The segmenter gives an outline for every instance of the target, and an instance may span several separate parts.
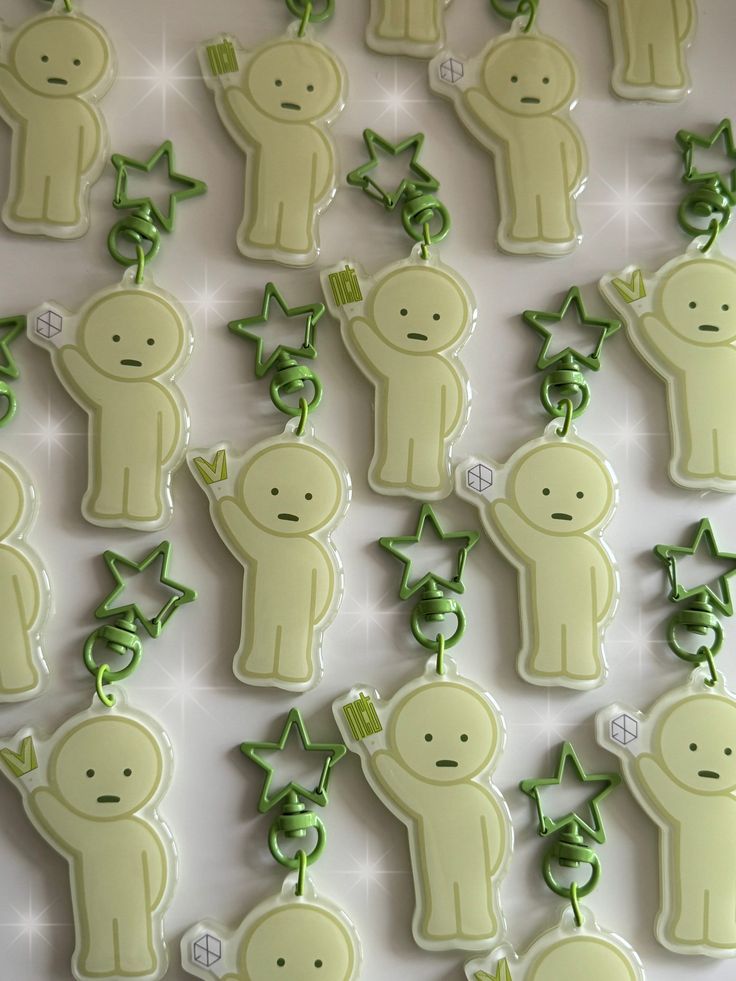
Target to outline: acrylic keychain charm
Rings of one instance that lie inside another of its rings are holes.
[[[357,981],[361,973],[362,947],[352,922],[338,906],[317,892],[308,871],[324,852],[327,837],[324,822],[307,804],[325,807],[332,768],[346,753],[343,743],[312,743],[299,710],[291,709],[278,742],[245,742],[240,750],[266,773],[258,808],[262,815],[278,807],[279,812],[268,834],[269,849],[274,860],[289,871],[280,893],[260,903],[234,931],[210,919],[199,922],[185,934],[180,945],[184,970],[204,981],[275,981],[281,978],[309,981]],[[294,781],[277,784],[278,756],[296,736],[304,753],[314,754],[315,768],[321,768],[315,790]],[[314,839],[311,851],[304,839],[309,835]],[[297,848],[288,848],[283,848],[291,840]]]
[[[605,631],[616,610],[620,588],[619,576],[612,555],[602,537],[618,503],[618,485],[612,468],[596,447],[580,438],[572,422],[585,411],[591,398],[583,367],[598,371],[605,340],[621,326],[619,322],[589,317],[578,288],[572,286],[558,312],[526,311],[523,319],[545,339],[535,366],[546,373],[541,386],[541,402],[553,419],[541,436],[521,446],[504,465],[479,457],[469,457],[455,470],[457,494],[479,507],[485,531],[507,559],[518,569],[522,643],[517,663],[520,675],[531,684],[587,690],[603,683],[607,673],[603,644]],[[570,346],[554,351],[555,336],[572,307],[582,325],[597,333],[593,349],[585,354]]]
[[[524,954],[518,955],[507,947],[498,949],[486,957],[470,961],[465,968],[467,981],[536,981],[644,981],[643,966],[637,954],[622,938],[599,927],[592,913],[579,903],[598,886],[601,874],[601,864],[594,846],[606,842],[601,813],[602,802],[621,781],[617,773],[587,774],[570,743],[563,743],[555,777],[526,780],[521,783],[521,789],[535,801],[539,820],[538,834],[545,839],[556,838],[543,860],[543,875],[546,885],[557,895],[569,901],[570,905],[563,910],[558,924],[538,937]],[[551,818],[544,810],[543,789],[561,785],[570,769],[574,769],[576,778],[581,785],[594,784],[586,809],[590,812],[587,820],[574,810],[559,818]],[[583,865],[588,878],[581,884],[574,878],[568,886],[559,882],[557,868],[578,870]]]
[[[302,360],[316,358],[315,329],[325,310],[321,303],[290,308],[272,282],[265,289],[261,314],[229,323],[230,331],[254,345],[256,378],[270,378],[270,398],[278,410],[290,417],[282,434],[263,440],[242,454],[225,441],[207,449],[191,450],[187,456],[190,470],[209,500],[211,518],[219,535],[244,569],[241,642],[232,667],[237,678],[244,683],[301,692],[316,686],[323,674],[322,638],[339,609],[343,593],[343,570],[331,535],[345,516],[351,499],[351,480],[345,466],[328,446],[317,439],[310,418],[321,402],[323,387],[318,375]],[[303,335],[293,347],[280,344],[268,351],[268,325],[274,305],[287,317],[303,323]],[[311,388],[311,401],[300,394]],[[296,406],[287,397],[300,395]],[[258,331],[266,327],[265,338]]]
[[[370,17],[367,29],[366,40],[368,47],[381,54],[406,56],[429,59],[444,47],[446,37],[444,17],[451,0],[370,0]]]
[[[514,21],[509,33],[491,40],[479,55],[466,59],[444,49],[429,65],[430,88],[452,101],[463,125],[495,158],[495,171],[501,220],[497,237],[498,247],[506,253],[556,256],[572,252],[582,240],[576,202],[587,181],[587,153],[583,138],[569,116],[577,101],[578,72],[571,55],[560,43],[536,30],[537,0],[514,0],[510,11],[507,0],[490,0],[494,11]]]
[[[407,827],[416,901],[412,927],[416,944],[427,950],[483,950],[498,940],[506,930],[499,899],[499,887],[507,868],[514,837],[507,805],[490,777],[505,743],[505,726],[495,701],[474,682],[458,674],[456,664],[445,652],[459,642],[465,631],[465,615],[459,602],[445,596],[445,590],[463,593],[462,575],[467,555],[479,538],[476,532],[444,533],[429,504],[423,504],[414,536],[381,539],[380,544],[405,564],[400,594],[403,599],[420,596],[411,614],[411,631],[422,648],[434,652],[423,673],[386,700],[374,689],[360,684],[334,703],[335,717],[347,746],[360,757],[366,780],[384,805]],[[456,575],[448,580],[431,571],[412,581],[411,560],[405,550],[421,541],[428,522],[441,540],[459,543]],[[426,624],[441,622],[449,615],[457,621],[453,635],[425,634]]]
[[[0,748],[0,772],[19,789],[27,816],[38,832],[68,862],[76,938],[71,972],[77,981],[96,979],[158,981],[167,973],[168,963],[163,924],[177,879],[177,858],[172,834],[157,810],[171,783],[173,760],[169,738],[151,717],[131,707],[123,694],[112,695],[108,687],[130,676],[142,658],[142,643],[137,631],[140,624],[151,637],[158,637],[177,607],[194,599],[196,593],[168,578],[170,544],[164,541],[139,564],[109,551],[104,557],[117,585],[94,613],[98,619],[115,618],[114,623],[98,627],[84,642],[84,664],[95,678],[96,691],[91,708],[74,715],[47,737],[28,725]],[[159,612],[149,619],[135,603],[121,603],[126,586],[121,566],[137,574],[161,562],[161,582],[172,594]],[[130,659],[117,670],[96,660],[96,650],[104,644],[112,654]]]
[[[451,458],[453,444],[463,432],[469,416],[470,385],[459,354],[476,325],[476,304],[468,285],[456,271],[443,263],[432,245],[444,239],[452,225],[448,211],[435,196],[440,184],[418,163],[424,139],[420,133],[394,145],[369,129],[363,133],[370,160],[348,175],[348,181],[393,212],[400,204],[403,228],[417,243],[409,258],[393,263],[371,277],[356,262],[348,259],[322,275],[323,291],[332,315],[341,322],[343,339],[352,358],[375,389],[374,422],[374,453],[368,476],[371,488],[378,493],[434,500],[446,497],[452,491]],[[373,172],[379,165],[379,152],[394,157],[410,152],[409,175],[392,192],[379,185]]]
[[[106,124],[96,104],[109,90],[116,76],[115,56],[109,39],[100,24],[72,9],[72,0],[55,0],[50,10],[12,30],[0,27],[0,116],[12,130],[9,194],[2,211],[3,223],[14,232],[68,239],[84,236],[89,226],[89,192],[103,171],[109,140]]]
[[[345,106],[348,79],[336,54],[313,39],[310,25],[323,23],[333,17],[335,0],[285,0],[289,11],[298,19],[284,36],[247,50],[231,35],[221,35],[199,46],[200,65],[205,84],[214,93],[217,112],[228,133],[246,157],[244,215],[237,232],[237,245],[242,254],[251,259],[271,260],[295,267],[313,264],[320,254],[319,218],[333,200],[337,185],[336,149],[329,129]]]
[[[736,493],[736,272],[736,263],[717,249],[718,235],[729,221],[736,196],[736,156],[730,120],[724,119],[707,138],[681,130],[676,137],[683,151],[686,183],[696,185],[681,203],[678,216],[682,229],[694,239],[688,249],[652,274],[633,264],[618,274],[607,274],[600,282],[601,293],[626,323],[628,336],[640,357],[666,385],[672,447],[669,474],[673,483],[687,488]],[[734,168],[726,175],[698,170],[694,165],[695,147],[710,149],[722,138]]]
[[[35,519],[39,507],[36,489],[25,469],[5,454],[0,454],[0,622],[2,626],[2,644],[0,648],[0,703],[25,700],[39,694],[46,686],[48,671],[41,644],[41,633],[50,611],[51,599],[48,576],[36,553],[26,544],[25,537]],[[14,391],[4,379],[17,380],[20,373],[9,346],[25,328],[25,316],[0,318],[0,427],[7,425],[15,417],[17,402]]]
[[[175,297],[159,288],[145,271],[160,249],[159,227],[168,232],[173,229],[177,201],[205,192],[206,186],[200,181],[175,173],[172,145],[167,140],[145,163],[120,155],[113,156],[117,177],[114,207],[136,210],[115,225],[108,236],[108,250],[117,263],[128,267],[121,282],[92,295],[74,314],[53,303],[44,303],[29,315],[28,339],[50,351],[53,368],[70,395],[88,413],[88,487],[82,503],[82,516],[95,525],[151,531],[166,527],[173,514],[171,483],[173,474],[183,460],[190,429],[188,410],[176,380],[188,361],[193,345],[193,332],[187,315]],[[132,198],[127,187],[132,170],[149,174],[162,160],[166,163],[170,183],[178,188],[169,195],[168,213],[164,213],[150,198]]]
[[[736,844],[736,698],[713,662],[723,644],[723,628],[718,615],[731,616],[733,609],[729,580],[736,570],[736,555],[719,552],[709,521],[702,519],[691,547],[657,545],[654,553],[667,565],[671,600],[682,605],[667,624],[667,644],[674,654],[695,666],[687,682],[661,696],[646,713],[625,705],[614,705],[598,713],[596,720],[598,742],[620,758],[624,780],[641,807],[660,829],[660,906],[655,929],[658,942],[678,953],[724,958],[736,956],[736,881],[733,874]],[[686,586],[676,563],[697,554],[704,543],[713,561],[729,566],[718,579],[718,593],[709,585]]]
[[[614,62],[611,86],[614,93],[624,99],[669,103],[680,101],[690,92],[690,77],[687,65],[687,51],[696,26],[696,0],[600,0],[608,11]]]

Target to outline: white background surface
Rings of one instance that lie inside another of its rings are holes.
[[[695,91],[682,106],[658,107],[619,102],[608,93],[611,62],[606,11],[593,0],[541,0],[540,27],[568,42],[581,68],[581,100],[574,117],[588,140],[591,177],[579,204],[586,240],[575,256],[549,261],[500,256],[494,246],[497,211],[488,156],[463,132],[449,104],[428,94],[425,63],[373,55],[363,46],[366,0],[337,0],[337,16],[318,36],[338,52],[350,71],[349,104],[335,128],[343,174],[363,160],[361,130],[370,125],[391,139],[426,131],[425,164],[438,175],[455,224],[441,255],[468,279],[480,304],[479,324],[465,352],[474,394],[471,422],[457,451],[507,458],[518,445],[540,432],[546,420],[537,399],[536,340],[517,315],[527,306],[553,310],[573,281],[582,286],[594,312],[606,313],[593,285],[602,272],[636,261],[654,268],[686,246],[674,217],[682,189],[674,133],[681,127],[707,131],[732,110],[736,71],[732,55],[736,13],[731,0],[704,0],[690,61]],[[657,542],[688,543],[697,518],[710,515],[723,548],[736,551],[736,512],[731,497],[680,491],[664,475],[669,452],[663,388],[640,363],[621,333],[609,343],[600,375],[591,379],[593,402],[578,431],[609,455],[621,483],[621,504],[606,536],[622,567],[623,603],[607,638],[611,675],[604,689],[584,695],[530,688],[518,679],[514,666],[518,640],[515,573],[484,539],[471,556],[467,571],[468,634],[458,653],[461,670],[488,687],[505,712],[510,739],[495,777],[514,815],[517,849],[502,890],[511,941],[520,948],[557,918],[560,902],[544,888],[530,802],[516,789],[521,777],[551,773],[561,739],[571,737],[589,769],[614,767],[616,761],[593,743],[592,717],[599,706],[621,699],[645,708],[658,693],[685,680],[687,670],[664,646],[665,580],[649,550]],[[83,9],[106,26],[117,50],[120,77],[103,104],[115,150],[144,158],[167,136],[174,140],[179,168],[209,181],[208,196],[182,204],[176,232],[165,240],[153,275],[188,306],[196,332],[196,353],[181,382],[191,406],[193,447],[226,438],[244,447],[282,428],[263,384],[252,380],[248,351],[223,326],[227,320],[258,311],[265,280],[274,277],[292,304],[319,297],[318,269],[291,271],[244,261],[235,250],[234,233],[241,212],[243,159],[223,130],[197,69],[194,44],[225,29],[254,44],[284,30],[289,18],[281,0],[127,0],[123,5],[90,0]],[[207,914],[233,926],[261,899],[278,891],[283,876],[266,851],[269,818],[256,815],[259,775],[235,749],[242,739],[277,738],[291,696],[238,685],[229,667],[240,633],[241,570],[211,528],[205,498],[184,467],[175,477],[174,575],[199,589],[197,605],[182,609],[160,641],[147,643],[143,666],[126,685],[131,701],[157,716],[173,739],[178,769],[162,811],[175,832],[181,854],[181,879],[166,925],[173,957],[168,979],[181,979],[177,943],[186,926]],[[30,540],[47,562],[56,608],[44,638],[53,679],[48,694],[28,704],[0,708],[0,731],[10,735],[29,720],[50,729],[89,703],[93,685],[81,662],[81,644],[93,626],[92,611],[109,587],[100,553],[108,546],[139,558],[163,537],[95,529],[82,521],[78,508],[86,481],[85,417],[57,383],[45,353],[21,339],[15,349],[22,371],[19,415],[0,440],[1,448],[24,463],[39,487],[42,509]],[[400,568],[374,544],[379,535],[412,532],[417,511],[411,502],[370,494],[365,478],[371,443],[371,392],[344,352],[336,325],[325,318],[318,337],[326,397],[316,420],[319,436],[340,451],[353,476],[354,504],[336,538],[347,571],[343,611],[325,637],[326,675],[321,687],[298,700],[315,739],[335,737],[331,700],[358,681],[390,693],[422,669],[397,594]],[[314,873],[318,888],[347,908],[365,942],[365,978],[462,979],[462,955],[424,953],[411,940],[412,893],[405,830],[372,796],[352,756],[336,770],[328,812],[329,849]],[[15,788],[0,780],[0,976],[18,981],[57,981],[68,976],[73,937],[66,865],[27,824]],[[714,981],[733,977],[734,963],[676,957],[657,945],[651,932],[657,901],[656,831],[623,788],[605,805],[609,842],[601,849],[604,877],[590,904],[602,924],[631,940],[653,981],[698,976]],[[121,275],[103,245],[114,213],[112,169],[93,189],[93,231],[74,244],[25,239],[0,229],[1,313],[20,313],[51,297],[72,308]],[[371,271],[409,252],[399,221],[345,186],[322,222],[323,264],[356,257]],[[448,36],[455,50],[473,52],[505,28],[484,0],[456,0],[448,14]],[[438,509],[448,527],[479,526],[474,510],[453,499]],[[1,12],[10,26],[37,11],[29,0],[7,0]],[[736,674],[728,642],[718,667]],[[8,161],[8,130],[0,130],[0,160]],[[734,231],[722,240],[731,256],[736,252]]]

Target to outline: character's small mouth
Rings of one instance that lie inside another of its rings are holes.
[[[298,104],[290,102],[281,102],[281,108],[290,110],[295,111],[301,111],[302,107]]]
[[[427,335],[417,332],[411,332],[406,335],[408,339],[413,339],[423,341],[427,341],[428,339]]]
[[[573,520],[572,515],[566,513],[560,512],[556,512],[551,514],[552,519],[558,520],[571,521]]]
[[[458,766],[458,762],[454,760],[448,759],[441,759],[435,762],[436,767],[449,767],[453,768]]]
[[[524,104],[540,104],[541,100],[536,97],[531,97],[523,97],[520,101]]]
[[[698,776],[711,779],[720,779],[720,775],[718,772],[709,770],[702,770],[698,772]]]
[[[299,517],[293,514],[289,513],[279,513],[278,516],[279,520],[297,522],[299,521]]]
[[[706,332],[719,332],[720,328],[718,326],[711,324],[702,324],[697,328],[701,331]]]
[[[138,360],[134,359],[122,359],[120,363],[125,366],[129,366],[142,367],[142,362]]]
[[[59,77],[50,77],[46,79],[49,84],[62,85],[67,85],[69,80]]]
[[[102,795],[97,798],[97,803],[120,803],[120,797],[113,795]]]

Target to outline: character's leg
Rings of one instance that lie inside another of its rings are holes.
[[[716,448],[717,470],[718,476],[726,480],[736,480],[736,436],[734,432],[733,418],[720,421],[715,429],[714,436]]]
[[[51,176],[48,187],[48,194],[45,211],[46,218],[52,223],[64,225],[73,225],[78,224],[81,218],[80,195],[80,179],[76,173],[62,172]]]
[[[382,421],[377,419],[377,423],[382,431],[376,433],[376,441],[383,441],[378,446],[380,453],[375,469],[375,476],[378,483],[401,487],[406,485],[409,479],[410,457],[413,441],[404,434],[402,425],[398,433],[393,428],[389,417]]]
[[[440,36],[438,7],[438,0],[408,0],[408,35],[411,40],[422,43],[432,43],[438,41]]]
[[[736,889],[734,885],[734,880],[730,877],[723,877],[724,881],[718,883],[718,887],[711,888],[708,894],[707,917],[707,937],[710,942],[720,947],[727,948],[736,948]]]
[[[674,939],[685,944],[691,944],[707,942],[706,917],[706,904],[708,892],[701,875],[695,868],[696,875],[681,875],[679,881],[672,880],[674,887],[679,889],[678,902],[678,910],[672,926],[671,932]]]
[[[269,171],[269,160],[267,155],[262,153],[260,158],[258,176],[253,182],[254,193],[250,199],[246,196],[246,213],[240,230],[246,243],[261,248],[276,248],[279,231],[281,189],[277,186],[273,176]]]
[[[441,438],[439,446],[430,439],[424,438],[411,438],[409,445],[409,485],[416,490],[431,492],[437,492],[442,489],[447,489],[448,495],[451,489],[451,482],[444,470],[444,442]]]
[[[532,631],[532,646],[527,664],[529,674],[543,676],[560,676],[564,670],[564,652],[566,648],[566,640],[565,627],[554,607],[554,603],[549,601],[543,602],[543,597],[533,596],[531,610],[533,620]]]
[[[276,669],[276,661],[280,638],[280,625],[274,622],[273,618],[258,609],[258,604],[244,608],[244,645],[237,657],[236,668],[238,674],[249,677],[268,679],[273,677]]]
[[[278,629],[278,644],[276,653],[275,672],[279,679],[286,682],[297,684],[309,682],[314,672],[313,655],[313,626],[309,618],[309,612],[305,610],[305,618],[302,628],[295,627],[294,622],[281,624]]]
[[[0,694],[14,694],[32,690],[37,686],[39,679],[38,669],[34,663],[28,635],[21,621],[17,611],[13,616],[6,615],[3,621],[3,639],[0,648]]]
[[[83,974],[90,976],[108,977],[116,973],[115,924],[105,910],[102,916],[93,914],[91,922],[89,914],[81,921],[86,924],[86,931],[80,938],[80,951],[79,966]],[[92,908],[94,904],[90,904],[90,913]]]
[[[316,205],[310,188],[297,186],[286,194],[279,204],[280,216],[278,240],[278,246],[286,251],[298,254],[312,254],[315,250],[314,230],[318,219],[316,212]]]
[[[157,965],[157,959],[152,945],[150,916],[141,901],[140,907],[121,907],[116,918],[117,932],[117,952],[121,972],[125,977],[147,976],[153,973]]]
[[[572,217],[574,203],[561,177],[559,182],[545,191],[541,191],[538,197],[541,222],[541,239],[546,242],[569,242],[575,239],[575,229]]]
[[[651,45],[652,71],[655,84],[662,87],[671,88],[683,88],[685,84],[681,64],[679,41],[668,32],[665,36],[653,40]]]
[[[101,519],[119,518],[124,516],[126,468],[112,453],[101,454],[98,447],[92,458],[91,486],[88,492],[88,502],[87,507],[91,514]]]
[[[380,5],[382,12],[377,32],[382,37],[388,39],[403,39],[406,35],[406,27],[407,15],[406,6],[407,0],[374,0]]]
[[[126,517],[132,520],[143,521],[154,521],[160,518],[163,510],[162,495],[163,474],[155,456],[151,456],[150,460],[137,460],[135,464],[131,463],[126,469],[127,478]]]
[[[423,912],[422,921],[428,940],[442,940],[456,937],[458,933],[458,917],[454,892],[454,884],[446,873],[442,862],[438,859],[433,864],[428,856],[428,864],[424,877],[425,886],[424,893],[426,908]]]
[[[592,596],[579,596],[580,609],[577,615],[568,613],[563,629],[564,635],[563,668],[565,675],[573,680],[590,681],[600,678],[602,671],[600,645],[597,624],[594,619]]]
[[[685,405],[684,412],[689,433],[688,450],[684,455],[684,464],[683,469],[692,476],[716,476],[718,469],[716,445],[717,431],[713,422],[707,417],[703,418],[704,414],[702,408],[694,405],[692,400]]]
[[[651,85],[655,81],[652,63],[652,45],[647,37],[638,37],[636,24],[628,24],[627,64],[624,77],[625,81],[632,85]]]
[[[8,206],[11,215],[18,220],[39,221],[44,219],[44,204],[50,177],[43,173],[36,173],[31,170],[22,158],[15,162],[16,172],[21,174],[15,181],[16,192],[14,198],[9,201]]]
[[[456,883],[458,902],[458,933],[465,938],[475,940],[489,939],[495,936],[498,929],[498,924],[493,905],[493,887],[484,864],[481,860],[471,868],[464,870],[464,877]]]
[[[512,195],[511,202],[512,210],[505,224],[509,227],[508,237],[513,240],[521,242],[532,242],[541,239],[542,233],[539,212],[539,204],[536,195],[527,187],[521,186],[519,178],[514,184],[511,174],[508,179],[508,186]]]

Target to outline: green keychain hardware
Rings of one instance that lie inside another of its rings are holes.
[[[472,681],[459,675],[454,661],[446,653],[464,636],[466,620],[460,603],[445,592],[464,593],[463,576],[467,555],[480,537],[473,531],[445,533],[429,503],[421,506],[415,535],[380,539],[380,545],[404,564],[400,593],[402,599],[415,601],[410,620],[413,636],[422,649],[433,652],[422,675],[402,687],[390,699],[382,699],[376,690],[361,684],[334,702],[333,711],[347,747],[359,755],[366,780],[384,805],[407,827],[416,901],[412,925],[415,942],[426,950],[483,950],[500,938],[506,930],[498,892],[509,861],[514,836],[508,807],[490,777],[505,743],[505,724],[494,700]],[[414,578],[407,548],[422,541],[430,526],[438,538],[457,547],[456,572],[450,579],[430,570]],[[455,629],[447,638],[436,626],[431,636],[426,625],[442,623],[448,615],[454,619]]]
[[[728,159],[736,165],[736,154],[730,120],[724,119],[707,137],[682,130],[676,136],[682,153],[687,193],[678,210],[679,225],[692,240],[685,253],[670,260],[652,274],[633,264],[617,274],[605,274],[600,283],[601,293],[626,323],[629,338],[640,357],[666,386],[672,450],[668,473],[675,484],[693,489],[736,493],[736,444],[733,421],[736,415],[736,263],[718,250],[718,237],[730,220],[736,192],[736,169],[726,173],[699,171],[695,165],[695,148],[710,149],[722,140]]]
[[[444,17],[451,0],[370,0],[370,16],[366,33],[366,43],[373,51],[388,55],[402,55],[419,58],[430,58],[444,47],[446,36]]]
[[[246,157],[244,215],[237,232],[237,246],[245,257],[296,266],[312,265],[320,255],[319,218],[333,200],[337,185],[336,150],[329,130],[345,106],[347,87],[346,72],[336,55],[313,38],[310,25],[326,23],[334,13],[334,0],[285,0],[289,12],[297,18],[285,36],[246,49],[235,37],[224,33],[200,45],[199,56],[203,80],[214,95],[217,112],[230,137]]]
[[[14,232],[68,239],[82,237],[89,228],[89,190],[102,174],[109,143],[107,128],[97,105],[110,88],[116,76],[115,54],[108,36],[99,24],[73,9],[70,0],[55,0],[49,11],[32,18],[13,31],[0,27],[0,50],[4,52],[0,66],[0,116],[12,131],[9,194],[2,211],[3,222]]]
[[[465,969],[468,981],[560,981],[589,981],[592,977],[604,981],[644,981],[643,965],[635,951],[622,938],[599,927],[590,911],[579,903],[598,886],[602,867],[594,846],[606,842],[601,812],[601,804],[621,781],[615,773],[587,774],[571,743],[567,742],[562,745],[557,771],[553,777],[525,780],[520,784],[521,790],[534,800],[538,818],[538,835],[547,840],[556,839],[545,855],[542,868],[545,883],[555,894],[569,902],[556,926],[540,935],[522,955],[517,954],[509,947],[499,948],[487,956],[467,963]],[[573,771],[580,785],[596,784],[598,788],[588,801],[589,818],[573,811],[556,818],[549,815],[544,808],[544,789],[561,785],[567,773]],[[579,870],[583,866],[587,871],[587,880],[581,884],[573,878],[569,885],[560,883],[558,869]]]
[[[210,919],[201,921],[186,932],[181,943],[182,964],[186,972],[206,981],[269,981],[285,977],[309,981],[357,981],[361,971],[362,948],[351,920],[337,905],[317,893],[307,870],[322,856],[326,842],[325,824],[307,803],[324,808],[328,802],[327,792],[333,767],[347,752],[343,743],[313,743],[298,709],[291,710],[277,742],[243,742],[240,750],[266,774],[257,808],[261,814],[279,809],[268,835],[269,851],[276,862],[289,871],[280,894],[261,902],[234,931]],[[274,762],[296,735],[304,753],[323,757],[318,784],[313,790],[296,781],[277,783],[278,766]],[[285,851],[281,841],[291,841],[297,848],[293,856]],[[315,842],[310,851],[304,839],[311,835]]]
[[[245,684],[277,687],[297,693],[313,688],[323,674],[322,637],[338,611],[344,591],[342,565],[331,536],[346,514],[352,496],[349,471],[328,446],[316,438],[311,416],[322,400],[323,384],[309,363],[316,357],[315,330],[325,311],[321,303],[289,307],[274,283],[267,283],[260,313],[228,324],[231,333],[253,345],[255,377],[269,380],[270,398],[276,408],[290,418],[283,432],[239,453],[227,442],[188,452],[190,472],[209,499],[212,522],[221,538],[244,569],[241,641],[233,663],[234,675]],[[304,329],[294,346],[278,344],[267,353],[269,317],[276,308]]]
[[[116,582],[113,589],[94,612],[97,619],[116,619],[94,630],[84,643],[83,662],[96,681],[92,707],[73,716],[48,737],[29,725],[3,743],[0,753],[0,770],[20,791],[27,816],[40,835],[68,861],[76,937],[71,969],[76,981],[92,979],[158,981],[168,972],[168,957],[164,934],[164,917],[172,899],[177,877],[177,856],[173,836],[157,810],[170,785],[173,768],[172,747],[167,735],[151,717],[131,707],[123,694],[113,695],[109,687],[130,676],[140,664],[143,646],[137,632],[139,625],[152,637],[158,637],[176,609],[196,598],[194,591],[173,581],[168,575],[170,544],[164,541],[139,563],[107,551],[105,561]],[[142,574],[159,563],[161,585],[172,594],[154,616],[147,616],[136,602],[124,603],[125,580],[119,566]],[[112,656],[127,658],[122,667],[111,667]],[[98,661],[98,650],[104,645],[109,653],[102,664]]]
[[[736,555],[719,551],[710,523],[705,518],[699,524],[691,547],[659,545],[654,553],[665,566],[669,584],[669,599],[680,607],[667,624],[667,645],[676,656],[695,666],[687,682],[663,694],[645,713],[625,705],[614,705],[598,713],[596,721],[599,743],[620,758],[624,780],[642,809],[660,829],[660,907],[655,930],[658,942],[677,953],[706,955],[717,958],[736,957],[736,927],[733,916],[736,889],[734,885],[736,790],[736,700],[721,672],[716,670],[714,659],[724,644],[721,617],[733,615],[730,580],[736,571]],[[686,557],[698,554],[703,547],[724,569],[718,580],[718,590],[707,584],[685,585],[677,564]]]
[[[173,230],[177,202],[205,192],[206,184],[175,172],[172,144],[166,140],[146,162],[115,154],[112,161],[117,174],[114,208],[133,211],[115,224],[108,237],[108,249],[115,262],[127,267],[122,282],[93,294],[74,314],[53,302],[40,305],[28,318],[28,338],[50,351],[53,367],[64,387],[89,416],[88,459],[88,487],[81,506],[84,517],[95,525],[149,531],[166,527],[173,515],[171,484],[174,473],[182,463],[189,437],[190,419],[185,401],[176,381],[191,355],[194,331],[180,302],[155,284],[146,270],[160,249],[160,232]],[[129,197],[129,177],[132,171],[149,174],[165,160],[170,183],[179,188],[170,194],[167,213],[149,197]]]
[[[572,252],[582,240],[575,201],[587,182],[587,153],[583,138],[569,115],[577,102],[578,72],[570,52],[555,40],[537,30],[538,0],[491,0],[492,10],[513,23],[509,33],[492,39],[478,55],[466,58],[446,49],[437,54],[429,66],[429,87],[452,102],[462,124],[483,147],[493,155],[501,220],[497,236],[498,247],[506,253],[557,256]]]
[[[535,367],[545,373],[539,393],[543,407],[553,418],[542,436],[522,445],[504,465],[481,457],[470,457],[455,470],[457,494],[479,507],[485,531],[506,558],[515,566],[519,575],[521,643],[517,670],[528,683],[585,690],[604,683],[607,672],[603,645],[605,631],[616,611],[621,584],[615,561],[602,537],[618,503],[618,485],[611,466],[595,446],[579,438],[572,422],[583,414],[590,403],[590,390],[583,368],[598,372],[604,343],[622,324],[589,316],[578,288],[572,286],[558,311],[525,311],[522,319],[544,339]],[[591,348],[581,351],[569,346],[556,350],[558,328],[572,310],[582,326],[590,329]]]
[[[425,137],[419,133],[394,145],[369,129],[363,135],[370,159],[347,176],[348,183],[361,189],[390,212],[400,211],[403,229],[417,243],[409,258],[392,264],[370,277],[354,260],[344,261],[322,275],[323,290],[331,313],[341,324],[343,339],[352,359],[375,388],[374,453],[367,480],[376,493],[434,500],[447,497],[451,490],[451,450],[467,424],[470,404],[470,384],[459,354],[475,327],[477,310],[470,288],[457,272],[441,262],[433,245],[445,239],[452,225],[449,213],[437,196],[439,181],[419,163]],[[382,187],[377,172],[382,156],[407,158],[407,176],[394,188]]]

